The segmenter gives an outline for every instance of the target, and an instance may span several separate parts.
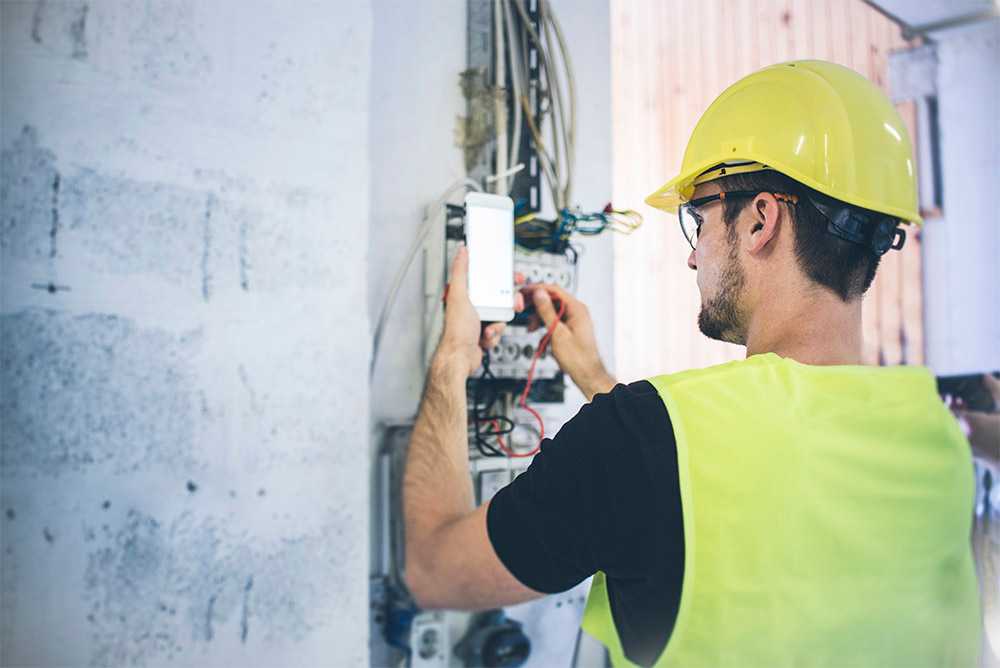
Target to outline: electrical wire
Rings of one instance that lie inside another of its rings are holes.
[[[552,128],[552,145],[555,156],[560,165],[560,179],[556,186],[559,196],[555,207],[563,208],[569,205],[570,182],[572,177],[572,150],[569,143],[569,135],[573,133],[567,126],[566,107],[563,97],[563,89],[559,68],[553,67],[551,71],[546,73],[548,93],[553,105]],[[545,2],[539,0],[538,7],[541,33],[545,41],[546,51],[551,54],[549,62],[555,64],[552,33],[551,12]]]
[[[504,38],[505,33],[501,0],[493,0],[494,37],[495,65],[494,69],[495,83],[494,97],[496,145],[495,157],[497,178],[495,188],[496,194],[505,194],[509,192],[506,174],[508,166],[506,99],[505,93],[506,73],[505,67],[506,53]]]
[[[575,160],[576,93],[576,85],[568,50],[560,25],[554,13],[547,8],[545,14],[545,18],[555,34],[567,81],[567,92],[569,99],[569,122],[566,128],[566,183],[563,195],[565,203],[571,201],[572,187],[572,177]],[[551,37],[547,38],[551,41]]]
[[[516,163],[519,157],[522,125],[527,125],[556,210],[566,209],[572,197],[575,154],[577,91],[567,41],[560,25],[547,0],[538,0],[537,9],[538,28],[534,25],[523,0],[494,0],[493,8],[496,55],[494,71],[496,86],[497,173],[489,179],[497,182],[496,191],[509,193],[514,179],[507,179],[507,167]],[[505,97],[506,74],[505,65],[509,57],[511,90],[514,119],[511,140],[508,146],[506,108],[500,101]],[[537,82],[528,75],[529,48],[534,49],[538,74]],[[546,116],[551,116],[548,140],[544,137]],[[517,12],[520,22],[515,24],[512,8]],[[531,106],[537,104],[538,112]]]
[[[553,154],[549,153],[540,131],[541,117],[537,124],[534,119],[534,110],[529,107],[528,101],[530,90],[522,89],[518,96],[525,110],[527,119],[545,175],[557,209],[562,208],[566,205],[561,188],[561,175],[559,168],[558,133],[553,131]],[[547,48],[533,25],[522,0],[511,0],[521,19],[522,26],[530,39],[534,44],[539,57],[540,70],[544,72],[545,91],[551,98],[553,76],[557,76]],[[539,15],[544,13],[544,2],[539,0]],[[553,113],[559,113],[559,109],[553,107]]]
[[[538,443],[530,452],[522,453],[515,452],[512,447],[508,447],[503,443],[502,439],[498,439],[498,445],[503,453],[512,458],[521,458],[532,457],[540,451],[542,443],[545,437],[544,421],[541,415],[533,408],[526,403],[533,383],[536,365],[538,360],[544,352],[551,340],[553,334],[560,323],[567,307],[564,301],[560,306],[557,317],[541,340],[533,355],[527,376],[525,386],[520,396],[518,405],[535,417],[539,427],[539,438]]]
[[[630,209],[620,210],[616,209],[609,203],[601,212],[586,213],[562,209],[558,219],[548,220],[540,218],[536,213],[528,213],[515,219],[515,241],[520,247],[533,251],[542,250],[551,253],[560,254],[565,253],[572,235],[577,234],[592,236],[602,233],[607,230],[622,234],[630,234],[643,224],[643,219],[640,213]]]
[[[490,368],[490,352],[486,349],[483,356],[482,366],[483,370],[474,387],[473,400],[471,409],[474,434],[474,443],[478,451],[485,457],[503,457],[503,453],[492,446],[484,437],[494,434],[500,441],[500,435],[511,433],[515,426],[512,420],[506,416],[489,414],[498,397],[496,391],[492,389],[496,379]],[[484,388],[490,389],[494,393],[487,401],[482,398]],[[492,425],[495,430],[491,432],[482,432],[483,423]],[[502,428],[498,425],[501,420],[509,423],[509,428]]]
[[[546,96],[551,114],[551,122],[550,143],[554,163],[557,167],[557,182],[553,184],[554,202],[557,209],[565,207],[569,203],[565,200],[563,187],[565,162],[565,125],[563,116],[564,110],[562,102],[558,71],[555,67],[550,52],[550,44],[546,16],[546,7],[543,2],[538,1],[537,11],[539,19],[538,28],[545,52],[547,65],[544,76]]]
[[[502,86],[499,79],[505,75],[500,55],[505,53],[510,61],[510,76],[512,88],[514,120],[512,136],[506,155],[497,157],[498,176],[506,171],[504,164],[514,164],[520,155],[520,134],[523,123],[528,126],[547,183],[557,210],[566,208],[572,195],[573,165],[575,161],[576,85],[566,40],[561,27],[547,0],[538,0],[538,29],[534,26],[522,0],[494,0],[494,18],[498,56],[495,69],[498,89]],[[529,44],[536,51],[538,74],[537,84],[529,78],[527,65]],[[506,132],[506,117],[498,107],[497,116],[499,152],[504,148]],[[551,115],[550,139],[543,138],[543,126],[547,115]],[[539,107],[538,115],[530,104],[536,96]],[[520,23],[515,25],[511,4],[520,18]],[[508,193],[513,182],[504,179],[504,185]]]
[[[407,273],[430,230],[432,224],[437,218],[436,213],[457,190],[472,190],[481,192],[482,188],[479,183],[469,178],[464,178],[450,185],[438,200],[432,205],[418,230],[404,262],[398,270],[382,308],[374,331],[372,353],[369,368],[369,380],[374,377],[379,351],[387,322]]]
[[[499,181],[503,181],[524,169],[524,163],[519,163],[501,173],[499,172],[495,174],[487,176],[484,180],[486,183],[490,183]],[[507,191],[509,194],[509,187]]]
[[[504,19],[505,31],[511,63],[510,71],[513,87],[510,97],[514,113],[513,132],[508,159],[508,165],[515,165],[519,163],[521,136],[522,114],[521,106],[517,102],[517,96],[522,84],[523,65],[520,59],[522,50],[515,32],[513,18],[510,7],[510,0],[494,0],[502,5]],[[505,186],[505,192],[509,194],[513,183],[513,178]]]

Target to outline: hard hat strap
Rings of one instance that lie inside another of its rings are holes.
[[[832,206],[819,202],[814,198],[808,198],[812,204],[827,220],[827,231],[837,237],[866,247],[876,256],[884,255],[889,249],[898,250],[902,248],[906,239],[906,232],[898,227],[898,220],[887,216],[876,218],[850,206]]]

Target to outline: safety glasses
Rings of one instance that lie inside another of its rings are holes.
[[[698,209],[716,201],[722,202],[739,197],[753,197],[764,191],[728,191],[693,199],[678,206],[678,216],[682,232],[692,248],[696,248],[700,228],[704,220]],[[795,204],[798,200],[798,196],[779,193],[770,193],[777,199]]]

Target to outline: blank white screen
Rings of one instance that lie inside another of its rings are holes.
[[[470,259],[469,290],[472,303],[478,307],[513,308],[513,211],[508,209],[469,206],[466,223],[466,236]]]

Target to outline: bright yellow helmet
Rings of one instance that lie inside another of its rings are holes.
[[[725,90],[703,114],[690,137],[679,174],[644,200],[652,206],[674,214],[681,203],[690,199],[697,184],[723,175],[770,168],[837,200],[918,224],[922,223],[917,204],[916,177],[908,131],[888,98],[872,83],[849,68],[825,61],[807,60],[773,65],[746,76]]]

